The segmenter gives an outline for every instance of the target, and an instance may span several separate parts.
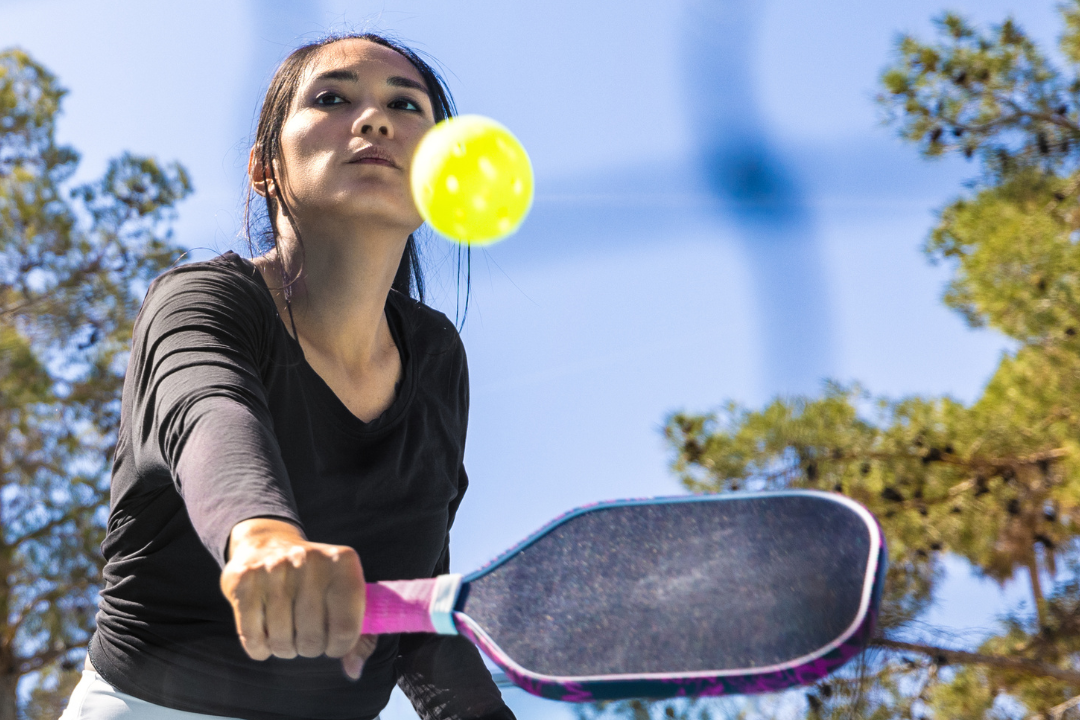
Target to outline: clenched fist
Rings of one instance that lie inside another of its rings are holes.
[[[328,656],[341,659],[343,670],[352,679],[359,678],[365,661],[375,649],[375,636],[361,636],[365,605],[365,581],[359,557],[351,547],[308,542],[297,527],[288,522],[272,519],[252,519],[238,523],[230,533],[229,559],[221,574],[221,589],[233,608],[239,638],[247,654],[255,660],[264,660],[271,656],[283,658]]]

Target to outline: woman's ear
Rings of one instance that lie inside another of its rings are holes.
[[[276,187],[273,179],[268,176],[266,169],[261,159],[256,152],[257,146],[251,149],[249,156],[248,172],[252,187],[259,195],[265,197],[269,196],[272,197],[276,195]]]

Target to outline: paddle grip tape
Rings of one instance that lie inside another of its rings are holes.
[[[448,574],[429,579],[378,582],[366,584],[366,607],[362,630],[363,634],[379,634],[421,632],[456,635],[457,631],[452,619],[453,608],[461,585],[462,574]]]

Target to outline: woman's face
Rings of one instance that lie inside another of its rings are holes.
[[[423,222],[412,200],[409,183],[409,171],[414,151],[423,134],[434,124],[432,107],[423,78],[407,59],[392,49],[364,40],[351,39],[330,44],[320,51],[303,77],[281,132],[281,158],[275,162],[279,180],[285,185],[286,201],[302,224],[306,218],[362,220],[368,225],[399,228],[407,235]]]

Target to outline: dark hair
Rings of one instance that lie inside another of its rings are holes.
[[[254,141],[254,155],[265,169],[266,179],[279,186],[272,161],[280,156],[282,128],[288,116],[301,78],[321,49],[340,41],[354,39],[365,40],[393,50],[408,59],[424,80],[436,123],[456,114],[456,107],[444,80],[417,52],[398,42],[374,33],[358,34],[335,34],[297,48],[282,61],[271,79],[260,110]],[[277,219],[278,201],[282,204],[285,218],[292,226],[292,216],[283,194],[275,198],[268,193],[264,195],[266,218],[262,231],[251,232],[255,219],[252,212],[253,188],[249,186],[244,209],[244,230],[252,254],[276,248],[279,254]],[[416,238],[414,232],[408,238],[392,287],[405,295],[424,301],[425,287]],[[469,274],[471,254],[468,246],[458,248],[458,270],[460,275],[463,257],[466,273],[465,311],[461,315],[461,323],[467,310],[470,283]],[[285,276],[284,264],[281,262],[286,301],[291,320],[290,287],[293,280]],[[293,224],[293,229],[303,249],[298,229]]]

